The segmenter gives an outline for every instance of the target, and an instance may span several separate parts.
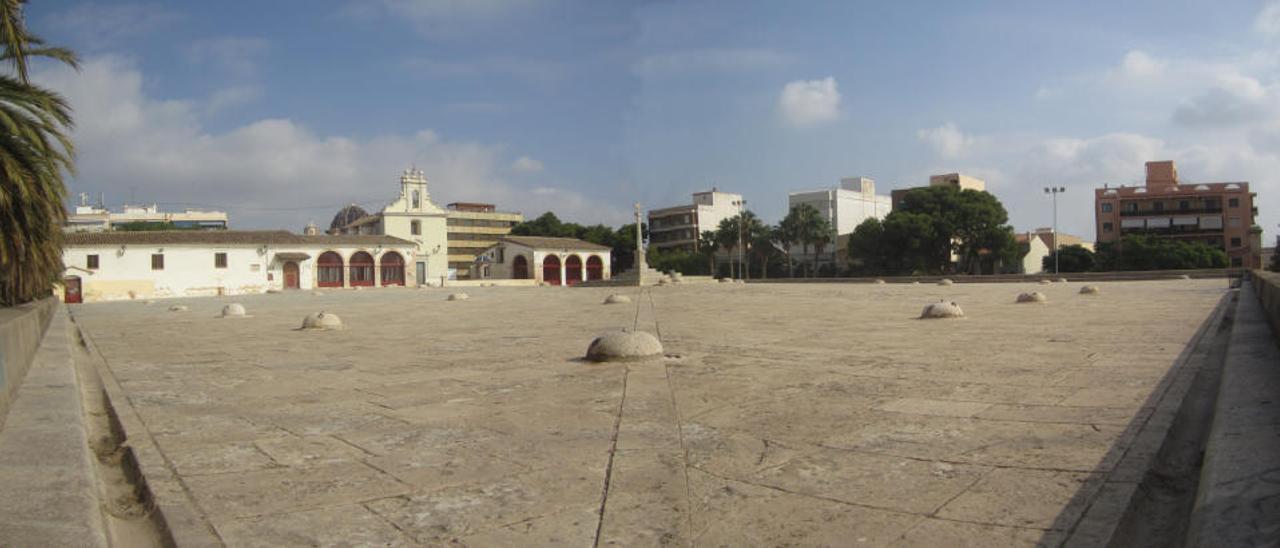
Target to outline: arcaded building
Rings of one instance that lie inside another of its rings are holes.
[[[1098,244],[1118,241],[1123,235],[1140,234],[1189,241],[1200,241],[1226,251],[1232,267],[1261,268],[1261,230],[1255,227],[1256,208],[1254,204],[1255,194],[1249,191],[1249,182],[1192,183],[1180,181],[1174,161],[1146,162],[1146,180],[1144,186],[1106,186],[1095,190],[1096,231]]]
[[[447,205],[447,233],[449,270],[453,279],[469,279],[478,278],[476,258],[487,249],[497,243],[499,239],[510,233],[513,227],[523,222],[523,214],[516,212],[498,211],[494,204],[480,203],[454,202]]]

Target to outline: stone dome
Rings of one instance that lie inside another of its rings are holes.
[[[339,210],[329,225],[330,230],[335,230],[368,215],[368,212],[354,203]]]

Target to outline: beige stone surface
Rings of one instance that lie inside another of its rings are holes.
[[[1080,296],[1070,284],[1034,286],[1050,298],[1043,306],[1019,306],[1008,297],[1035,284],[912,285],[908,284],[676,284],[646,289],[632,305],[600,306],[610,288],[471,287],[466,307],[446,302],[441,291],[334,291],[325,297],[325,310],[342,316],[343,331],[298,331],[297,319],[316,310],[313,296],[299,292],[236,298],[255,314],[234,322],[216,318],[226,300],[180,299],[193,313],[180,315],[132,302],[83,305],[74,310],[203,515],[229,545],[472,545],[578,546],[603,545],[1058,546],[1130,444],[1184,347],[1227,289],[1223,280],[1100,283],[1107,299]],[[581,359],[587,344],[600,333],[634,327],[659,335],[668,356],[647,363],[595,364]],[[921,302],[963,302],[964,322],[919,321]]]

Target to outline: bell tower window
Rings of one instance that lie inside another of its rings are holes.
[[[420,209],[420,190],[412,190],[411,207],[414,209]]]

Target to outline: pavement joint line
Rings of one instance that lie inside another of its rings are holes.
[[[627,391],[627,382],[631,368],[627,366],[623,374],[621,395],[619,399],[618,410],[611,439],[611,444],[607,461],[599,511],[599,517],[593,543],[593,547],[599,548],[603,528],[610,484],[612,475],[614,460],[617,450],[617,446]]]
[[[384,498],[359,503],[358,504],[377,519],[390,526],[397,531],[400,532],[403,537],[416,545],[420,544],[416,538],[409,532],[403,529],[400,525],[370,508],[369,504],[378,500],[384,500],[392,498],[400,498],[398,497],[382,497]]]
[[[675,422],[681,453],[682,470],[686,497],[686,519],[691,533],[694,529],[693,522],[694,511],[688,471],[689,465],[689,451],[684,440],[682,423],[674,386],[670,373],[670,364],[663,363],[664,369]]]
[[[359,459],[358,462],[376,471],[377,472],[389,477],[397,483],[398,483],[403,487],[409,490],[405,495],[416,490],[414,486],[406,482],[395,475],[363,459]]]
[[[360,446],[355,444],[336,434],[328,434],[324,437],[329,437],[355,449],[368,456],[376,457],[377,455]]]
[[[996,468],[990,468],[985,470],[966,486],[954,495],[937,506],[933,511],[928,514],[928,517],[934,518],[938,518],[938,512],[957,499],[969,491],[979,483],[987,478]]]
[[[921,517],[930,517],[926,514],[888,507],[853,502],[836,498],[815,494],[799,492],[776,486],[717,474],[696,466],[689,466],[694,470],[722,480],[741,483],[797,496],[855,507],[884,511],[897,514]]]

